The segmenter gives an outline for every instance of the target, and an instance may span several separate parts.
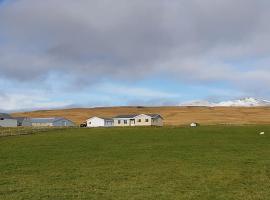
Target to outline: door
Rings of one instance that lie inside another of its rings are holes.
[[[130,119],[130,124],[131,126],[135,126],[135,119]]]

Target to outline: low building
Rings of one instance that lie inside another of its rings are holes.
[[[0,113],[0,127],[17,127],[17,120],[12,117],[8,114],[4,113]]]
[[[119,115],[115,117],[114,118],[114,126],[163,126],[163,118],[161,115],[157,114],[142,114],[136,115],[138,114],[135,114],[131,115]]]
[[[98,117],[94,116],[96,117],[92,117],[87,120],[86,121],[87,127],[112,127],[114,124],[114,120],[110,118],[106,118]]]
[[[53,117],[51,118],[32,118],[30,119],[31,123],[31,126],[36,127],[66,127],[75,126],[75,123],[65,118],[59,117]]]
[[[138,115],[119,115],[113,118],[114,122],[114,126],[135,126],[135,117]]]

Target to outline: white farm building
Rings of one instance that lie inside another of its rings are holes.
[[[114,123],[113,119],[109,118],[104,118],[98,117],[94,116],[96,117],[92,117],[87,120],[86,119],[87,127],[111,127],[115,124]]]
[[[161,115],[157,114],[134,114],[132,115],[119,115],[115,117],[114,118],[114,126],[163,126],[163,118]]]

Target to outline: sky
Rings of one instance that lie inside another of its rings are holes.
[[[270,1],[266,0],[138,0],[48,0],[44,1],[30,0],[0,0],[0,111],[9,112],[13,111],[78,107],[117,106],[151,106],[178,105],[183,102],[198,100],[218,101],[248,97],[270,99],[270,31],[269,21],[270,17]]]

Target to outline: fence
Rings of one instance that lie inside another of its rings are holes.
[[[13,128],[0,128],[0,137],[13,136],[22,135],[26,135],[39,133],[48,132],[54,130],[63,130],[67,129],[67,127],[63,128],[65,127],[17,127]]]

